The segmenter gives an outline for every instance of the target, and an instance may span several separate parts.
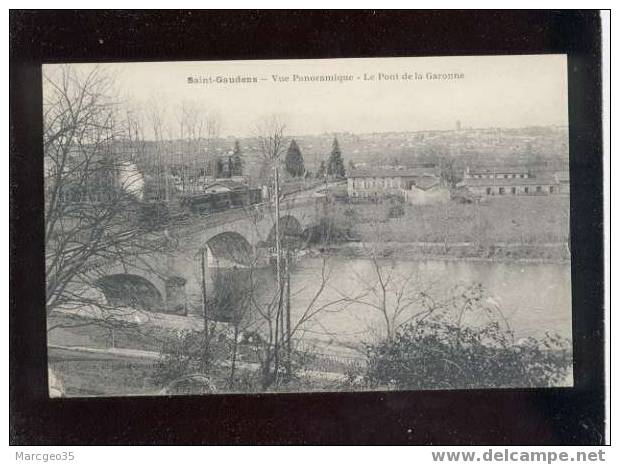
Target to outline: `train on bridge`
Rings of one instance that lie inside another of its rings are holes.
[[[171,202],[159,201],[142,202],[139,211],[139,221],[143,224],[153,225],[167,222],[173,219],[186,218],[194,214],[205,215],[217,213],[236,208],[240,208],[263,203],[263,191],[259,188],[252,188],[239,183],[223,181],[214,185],[207,192],[194,193],[183,195]]]
[[[185,196],[181,198],[180,205],[182,210],[200,214],[221,212],[228,209],[244,207],[261,203],[263,199],[262,190],[258,188],[248,188],[244,190],[232,191],[209,192]]]

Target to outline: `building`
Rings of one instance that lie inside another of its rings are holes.
[[[431,204],[444,203],[449,201],[451,197],[450,189],[436,176],[424,176],[415,180],[414,183],[410,184],[408,189],[402,189],[403,196],[406,202],[415,205],[427,205]]]
[[[556,182],[559,187],[559,193],[564,194],[570,194],[570,177],[568,171],[561,171],[554,174]]]
[[[206,174],[216,178],[222,178],[243,177],[243,165],[240,157],[231,152],[225,156],[216,156],[210,159],[207,165]]]
[[[420,168],[411,168],[399,170],[373,169],[353,170],[348,173],[347,186],[347,192],[350,199],[355,200],[378,200],[387,196],[404,196],[404,190],[410,190],[413,185],[422,178],[428,178],[439,179],[435,167],[424,167]]]
[[[478,196],[509,195],[535,195],[566,194],[570,193],[568,173],[562,173],[535,175],[525,168],[494,168],[472,169],[468,167],[465,171],[463,181],[457,186],[465,188],[471,193]]]
[[[468,165],[465,170],[463,178],[465,179],[527,179],[531,177],[530,171],[527,168],[517,167],[470,168]]]

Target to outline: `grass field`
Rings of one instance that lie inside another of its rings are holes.
[[[154,382],[152,366],[139,363],[133,363],[121,360],[92,360],[88,359],[80,360],[73,360],[64,361],[50,361],[50,367],[63,385],[67,396],[112,396],[135,395],[154,395],[162,388]]]
[[[351,208],[357,211],[358,218],[354,228],[362,241],[373,242],[443,242],[447,239],[449,243],[469,242],[485,246],[496,244],[521,244],[534,245],[567,242],[569,235],[569,198],[565,196],[521,196],[517,197],[497,197],[478,204],[465,204],[452,201],[446,206],[441,204],[416,206],[404,205],[404,216],[390,219],[386,221],[389,204],[354,204]]]

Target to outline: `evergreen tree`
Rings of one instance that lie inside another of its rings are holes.
[[[323,162],[322,160],[318,169],[317,168],[316,178],[319,179],[324,177],[326,173],[326,168],[324,160]]]
[[[215,174],[214,174],[216,178],[220,178],[222,177],[224,168],[223,167],[223,163],[222,159],[218,157],[216,160],[215,165],[215,171],[214,169]]]
[[[345,171],[344,164],[342,156],[337,139],[335,137],[332,146],[332,150],[329,159],[327,169],[327,175],[334,177],[345,177]]]
[[[206,175],[215,177],[216,175],[216,160],[212,158],[207,161],[206,168]]]
[[[303,157],[300,150],[298,145],[295,140],[292,140],[287,152],[285,160],[285,166],[286,170],[291,176],[296,177],[300,177],[304,175],[305,170]]]
[[[222,164],[222,177],[226,178],[230,178],[232,174],[232,158],[228,156],[228,159],[223,161]]]
[[[234,149],[232,157],[232,161],[231,172],[232,176],[243,176],[243,169],[244,165],[243,156],[240,146],[239,142],[237,139],[235,142]]]

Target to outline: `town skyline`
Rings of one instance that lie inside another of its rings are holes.
[[[289,138],[306,137],[332,137],[342,135],[368,136],[386,134],[404,134],[427,133],[456,132],[498,130],[523,130],[540,128],[544,129],[549,128],[569,130],[569,124],[548,124],[546,125],[503,126],[493,126],[475,127],[465,126],[459,129],[452,128],[448,129],[431,128],[415,130],[390,130],[366,132],[344,131],[328,131],[317,133],[285,133],[285,137]],[[241,139],[251,139],[259,136],[255,134],[247,134],[243,135],[230,133],[230,134],[215,136],[214,139],[230,140]],[[167,141],[172,141],[181,140],[180,136],[163,140]],[[145,138],[144,140],[150,142],[154,142],[155,138]]]

